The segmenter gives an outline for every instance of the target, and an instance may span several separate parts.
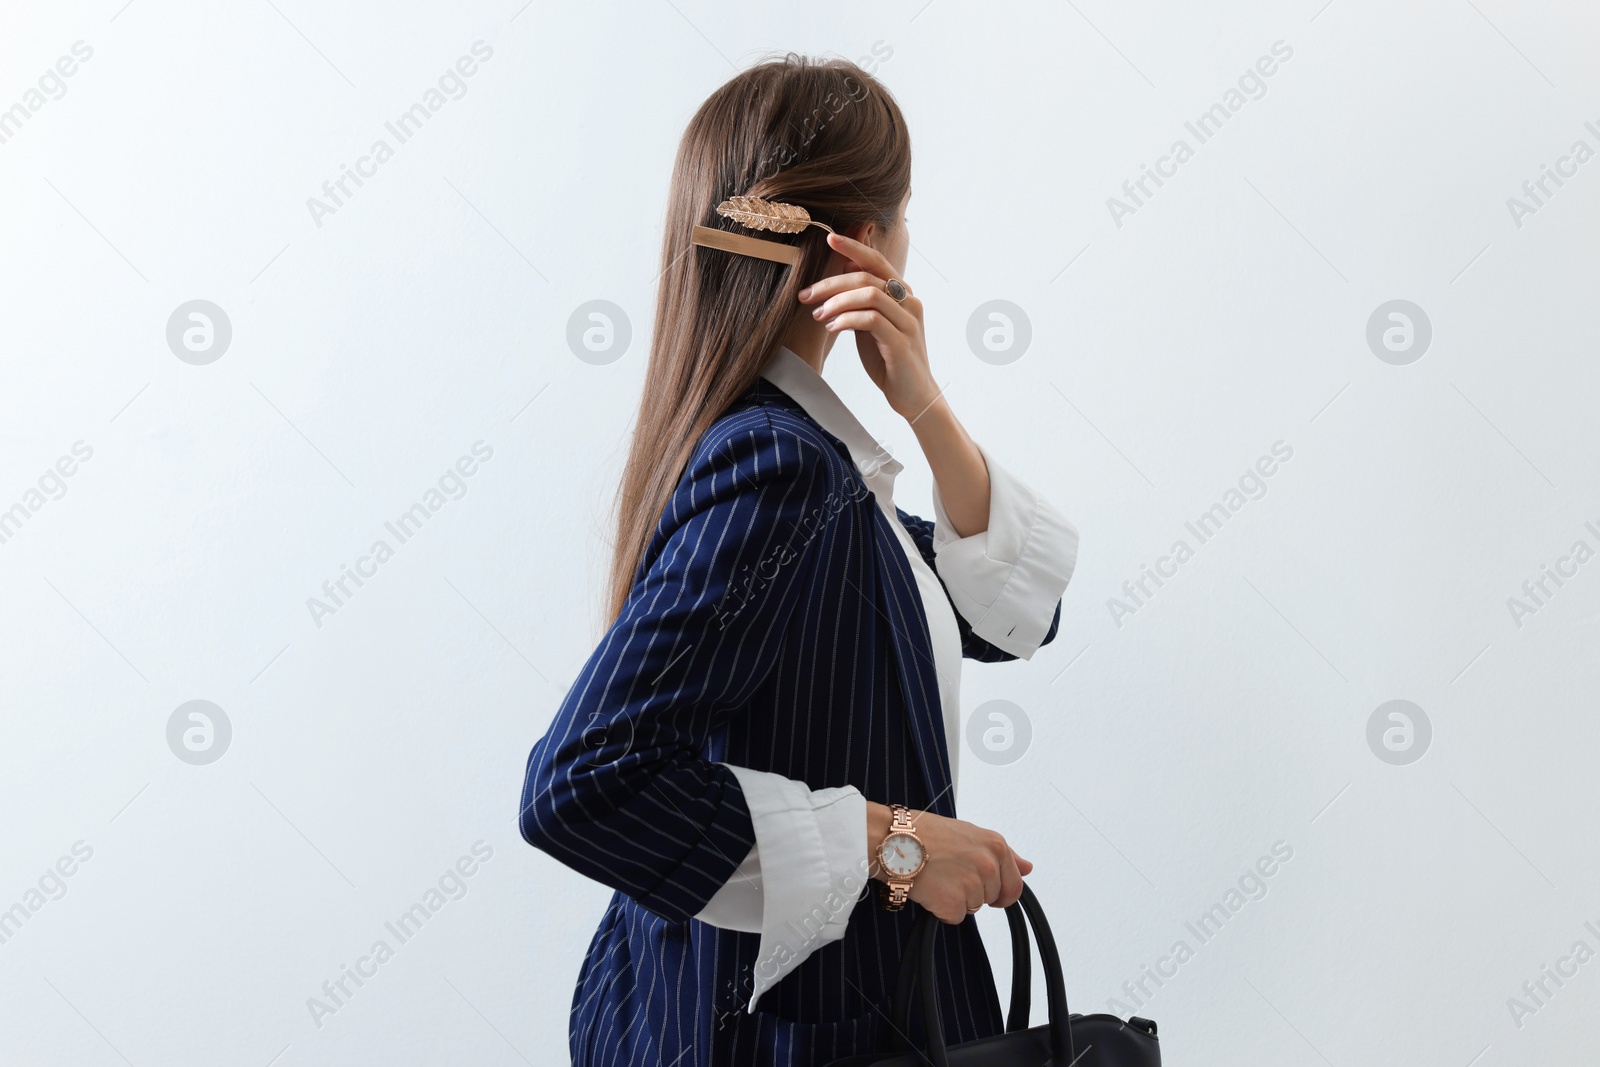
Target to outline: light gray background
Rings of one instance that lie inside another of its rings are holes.
[[[560,1063],[575,973],[608,894],[522,844],[513,824],[525,758],[596,639],[605,521],[645,361],[669,163],[684,122],[715,85],[772,48],[872,57],[913,125],[912,284],[927,303],[930,358],[972,434],[1080,524],[1083,548],[1056,640],[1028,663],[966,668],[963,708],[1008,699],[1030,717],[1031,748],[1005,766],[963,754],[961,812],[1016,842],[1066,949],[1074,1005],[1096,1012],[1183,939],[1195,952],[1137,1011],[1159,1019],[1169,1064],[1571,1064],[1586,1056],[1600,999],[1600,961],[1590,960],[1518,1025],[1507,1002],[1581,940],[1600,951],[1593,694],[1600,565],[1592,560],[1519,626],[1506,602],[1600,523],[1594,319],[1600,160],[1592,160],[1518,227],[1506,202],[1600,123],[1600,13],[1577,3],[1441,2],[895,4],[312,4],[297,0],[10,3],[0,17],[0,107],[12,107],[80,39],[94,52],[0,149],[0,509],[15,506],[80,439],[94,454],[0,546],[0,909],[17,905],[80,840],[93,855],[0,946],[0,1061],[60,1064]],[[494,455],[342,608],[316,625],[306,604],[480,440]],[[481,838],[494,856],[320,1028],[306,1005]],[[480,39],[494,56],[320,228],[306,205]],[[1120,627],[1107,604],[1280,439],[1294,457]],[[828,378],[902,460],[901,504],[929,515],[929,478],[912,436],[872,390],[846,339]],[[1434,339],[1420,361],[1391,366],[1367,348],[1368,316],[1395,298],[1424,308]],[[1033,339],[1022,359],[994,366],[966,347],[968,316],[995,298],[1025,309]],[[614,363],[580,361],[565,342],[573,309],[602,298],[624,309],[635,336]],[[228,351],[199,367],[167,347],[168,316],[196,298],[222,307],[233,328]],[[1393,766],[1368,747],[1368,718],[1390,699],[1422,707],[1433,737],[1421,760]],[[215,702],[233,728],[222,758],[197,766],[168,748],[168,719],[188,700]],[[1206,145],[1184,129],[1279,40],[1294,54]],[[1204,946],[1186,929],[1281,840],[1294,853]],[[1196,154],[1119,228],[1106,203],[1180,137]],[[981,918],[1004,986],[1003,920]]]

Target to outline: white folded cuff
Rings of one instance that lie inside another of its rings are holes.
[[[990,504],[988,529],[962,538],[948,520],[935,479],[932,492],[935,521],[933,537],[937,572],[947,588],[952,603],[976,635],[1006,652],[1027,660],[1040,647],[1076,565],[1079,531],[1060,512],[1003,468],[979,445],[990,476]]]
[[[712,925],[761,935],[748,1010],[753,1012],[759,996],[787,975],[818,948],[842,937],[869,873],[865,799],[853,785],[813,790],[804,783],[777,774],[726,764],[738,779],[754,824],[756,844],[729,879],[695,917]]]

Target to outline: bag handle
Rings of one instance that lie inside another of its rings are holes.
[[[904,944],[890,1017],[891,1026],[881,1047],[881,1053],[890,1054],[914,1050],[909,1038],[911,1004],[916,993],[921,942],[934,924],[918,916]],[[1028,926],[1020,906],[1014,905],[1005,909],[1011,938],[1012,964],[1010,1002],[1006,1030],[1010,1032],[1028,1029],[1031,1003],[1031,952]]]
[[[890,1028],[880,1043],[880,1051],[885,1055],[914,1051],[914,1046],[910,1038],[910,1005],[915,995],[917,984],[917,967],[920,961],[920,947],[928,932],[928,928],[919,913],[903,946],[893,1002],[891,1007]]]
[[[1031,968],[1023,919],[1024,915],[1037,943],[1046,977],[1046,993],[1053,1063],[1072,1064],[1075,1060],[1068,1007],[1059,952],[1045,916],[1030,888],[1025,883],[1019,901],[1006,909],[1013,941],[1013,985],[1007,1032],[1027,1028]],[[908,1024],[912,990],[920,993],[929,1057],[934,1067],[948,1067],[948,1058],[935,983],[934,946],[940,920],[925,910],[917,918],[907,944],[894,1008],[893,1025],[903,1038]],[[905,963],[917,959],[916,973],[908,980]]]
[[[1026,1030],[1029,1025],[1032,974],[1030,942],[1027,925],[1020,907],[1013,906],[1005,909],[1011,936],[1012,958],[1012,975],[1009,1011],[1006,1028],[1007,1032]]]

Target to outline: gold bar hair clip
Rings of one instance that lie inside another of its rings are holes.
[[[797,233],[813,225],[833,233],[832,228],[822,222],[811,219],[808,210],[798,205],[773,202],[756,197],[734,197],[720,203],[716,209],[718,214],[747,228],[782,233]],[[801,248],[741,234],[698,225],[692,228],[691,244],[758,258],[793,266],[801,259]]]

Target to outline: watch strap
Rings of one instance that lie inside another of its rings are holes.
[[[909,899],[909,893],[912,887],[912,880],[886,877],[883,885],[881,897],[885,910],[898,911],[902,910]],[[909,808],[901,804],[890,804],[891,822],[885,840],[890,836],[899,833],[908,834],[913,837],[917,837]]]

